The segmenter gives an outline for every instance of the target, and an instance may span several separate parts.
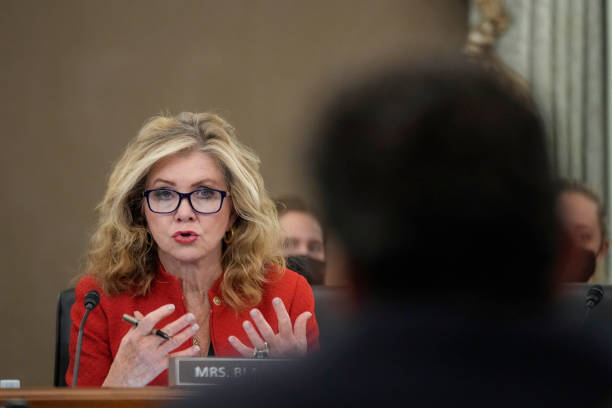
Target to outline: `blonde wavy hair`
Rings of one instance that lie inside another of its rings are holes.
[[[237,310],[257,304],[261,299],[263,285],[266,281],[266,268],[273,267],[281,273],[286,263],[280,254],[280,229],[275,206],[265,190],[263,179],[259,172],[259,159],[255,153],[236,139],[233,127],[217,114],[184,112],[172,117],[162,115],[156,116],[147,121],[138,134],[129,144],[111,173],[104,198],[98,206],[99,222],[90,242],[85,273],[93,274],[106,294],[111,295],[128,292],[137,295],[146,295],[157,273],[157,247],[147,227],[143,211],[143,193],[147,176],[156,162],[167,156],[188,151],[199,151],[207,153],[217,161],[224,175],[226,183],[237,218],[233,225],[233,238],[229,244],[224,243],[221,262],[224,272],[221,288],[221,293],[228,305]]]

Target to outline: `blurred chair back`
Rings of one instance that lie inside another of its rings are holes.
[[[54,386],[58,387],[67,386],[65,379],[65,374],[67,370],[69,362],[69,345],[71,325],[72,324],[70,314],[72,305],[75,301],[75,292],[73,288],[62,291],[59,295],[57,305],[56,328],[55,362],[54,379]]]

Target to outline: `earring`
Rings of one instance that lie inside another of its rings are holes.
[[[231,226],[230,230],[226,231],[225,236],[224,234],[223,241],[226,243],[224,244],[229,244],[233,241],[234,237],[234,228],[232,227]]]

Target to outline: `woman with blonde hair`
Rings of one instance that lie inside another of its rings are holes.
[[[100,305],[90,313],[83,337],[78,385],[97,386],[127,386],[166,385],[169,356],[240,356],[269,355],[273,357],[299,355],[318,348],[318,326],[314,315],[314,301],[311,289],[304,278],[286,268],[280,252],[280,233],[275,207],[265,190],[257,156],[235,138],[233,127],[216,114],[184,112],[174,117],[157,116],[148,121],[129,145],[110,176],[106,193],[99,207],[99,224],[91,240],[86,273],[76,286],[76,301],[72,309],[71,360],[66,377],[67,384],[72,383],[78,326],[85,312],[84,297],[92,289],[101,292]],[[124,314],[132,315],[141,321],[135,327],[121,319]],[[168,340],[150,333],[155,327],[170,336]]]

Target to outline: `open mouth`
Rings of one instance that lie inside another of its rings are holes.
[[[192,231],[178,231],[173,234],[173,236],[174,240],[180,243],[190,243],[194,241],[198,238],[198,234]]]
[[[173,234],[173,237],[186,237],[197,236],[197,234],[195,232],[191,231],[178,231]]]

